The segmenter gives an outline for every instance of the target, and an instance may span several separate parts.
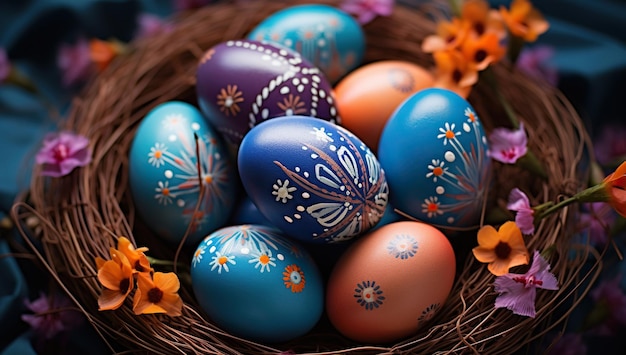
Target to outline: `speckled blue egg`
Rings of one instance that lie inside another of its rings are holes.
[[[470,227],[478,224],[490,178],[491,159],[487,156],[488,143],[478,115],[468,101],[449,90],[436,88],[429,88],[416,93],[404,101],[392,115],[383,130],[378,150],[378,157],[387,177],[391,192],[390,201],[396,209],[422,221],[442,227]]]
[[[185,244],[195,245],[207,234],[222,226],[228,218],[234,206],[238,181],[234,165],[229,158],[227,149],[217,134],[207,123],[197,108],[185,102],[172,101],[155,106],[141,121],[132,142],[129,154],[129,185],[137,212],[145,223],[150,228],[159,236],[172,243],[179,243],[189,226],[192,228]],[[201,186],[205,190],[196,212]]]
[[[321,69],[331,82],[335,82],[347,73],[362,63],[365,49],[365,38],[362,28],[354,18],[342,10],[328,5],[318,4],[305,4],[292,6],[276,12],[268,17],[256,26],[248,35],[248,39],[274,41],[299,52],[315,66]]]
[[[379,221],[384,213],[387,202],[388,187],[384,172],[375,156],[363,142],[345,128],[316,118],[303,116],[273,118],[253,128],[243,139],[238,154],[238,165],[242,183],[249,196],[262,214],[275,226],[291,237],[308,242],[328,243],[348,240],[367,231]]]
[[[231,334],[251,340],[271,343],[287,341],[303,335],[312,329],[321,317],[323,310],[324,294],[323,281],[316,264],[308,252],[291,239],[284,236],[275,228],[257,225],[239,225],[222,228],[212,233],[201,241],[192,258],[191,271],[192,287],[199,304],[213,322]]]

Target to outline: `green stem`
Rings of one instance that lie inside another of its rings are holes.
[[[590,202],[604,202],[608,201],[608,197],[606,193],[606,186],[602,183],[590,187],[584,190],[579,192],[573,196],[565,199],[541,211],[538,215],[537,219],[539,220],[571,204],[581,202],[581,203]]]
[[[575,196],[570,197],[559,202],[549,207],[544,210],[537,216],[537,220],[540,220],[565,207],[572,204],[580,201],[578,195],[573,195]]]

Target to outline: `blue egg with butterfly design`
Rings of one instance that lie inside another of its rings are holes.
[[[252,128],[244,138],[239,148],[238,159],[239,173],[245,190],[260,212],[275,226],[289,236],[306,242],[319,243],[329,243],[349,240],[366,232],[376,225],[384,214],[387,203],[388,187],[385,174],[372,151],[356,136],[344,128],[330,122],[313,117],[301,116],[287,116],[269,120]]]

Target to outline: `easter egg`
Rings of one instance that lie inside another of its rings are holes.
[[[375,152],[378,148],[380,136],[385,124],[391,115],[402,102],[415,92],[432,86],[434,82],[432,74],[424,68],[410,62],[395,60],[385,60],[365,65],[351,72],[335,86],[335,98],[337,108],[342,118],[342,125],[356,135]]]
[[[391,193],[390,201],[396,209],[416,219],[443,227],[472,227],[478,224],[490,181],[491,161],[487,154],[488,144],[481,122],[474,108],[463,98],[449,90],[436,88],[428,88],[414,94],[402,103],[392,115],[383,130],[379,146],[378,157],[388,179]]]
[[[334,82],[361,64],[365,50],[365,37],[362,29],[358,22],[347,13],[335,7],[322,4],[303,4],[289,7],[278,11],[263,20],[248,34],[248,39],[272,41],[295,50],[315,66],[325,73],[330,82]]]
[[[444,305],[454,283],[456,262],[454,252],[447,238],[436,228],[421,222],[409,221],[399,221],[381,227],[355,241],[339,259],[331,273],[326,288],[326,311],[333,326],[341,333],[347,337],[360,342],[373,343],[381,343],[394,341],[416,334],[417,330],[429,322]]]
[[[229,159],[227,150],[217,133],[205,121],[202,115],[196,107],[185,102],[171,101],[156,106],[143,118],[138,127],[131,145],[129,155],[129,186],[136,210],[148,227],[165,240],[177,244],[190,227],[190,232],[185,243],[194,245],[208,233],[222,226],[229,217],[234,205],[238,181],[235,171],[235,166]]]
[[[298,53],[280,45],[249,40],[233,40],[217,44],[209,49],[202,58],[196,72],[196,92],[201,110],[213,127],[221,133],[230,144],[238,145],[250,128],[261,122],[274,117],[296,115],[308,115],[335,122],[340,120],[335,105],[331,86],[320,70],[312,65]]]
[[[371,150],[353,134],[340,126],[315,118],[303,116],[273,118],[253,128],[244,138],[240,146],[238,157],[239,172],[244,188],[261,213],[275,226],[291,237],[308,242],[328,243],[348,240],[367,231],[377,223],[384,213],[387,202],[388,188],[384,172]]]
[[[198,246],[192,258],[191,271],[192,288],[199,304],[215,324],[232,334],[251,340],[266,342],[280,342],[289,340],[305,334],[318,322],[323,311],[324,292],[322,279],[316,264],[307,251],[291,240],[283,236],[277,229],[258,225],[239,225],[221,228],[207,236]]]

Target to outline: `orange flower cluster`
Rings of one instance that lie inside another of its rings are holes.
[[[422,43],[422,51],[432,53],[436,66],[436,86],[451,90],[466,98],[478,79],[478,72],[501,60],[507,52],[507,44],[511,45],[515,38],[527,41],[535,41],[538,35],[548,30],[548,23],[536,9],[532,7],[528,0],[513,0],[510,10],[502,6],[499,10],[492,9],[486,0],[465,0],[462,5],[459,17],[454,17],[450,20],[440,22],[437,27],[437,33],[426,37]]]
[[[89,41],[89,54],[92,61],[95,65],[98,72],[101,72],[106,69],[113,60],[119,55],[126,51],[125,45],[121,42],[114,40],[106,41],[94,38]]]
[[[154,272],[145,253],[148,249],[144,247],[135,248],[126,237],[118,237],[118,249],[110,248],[110,260],[105,260],[96,256],[96,263],[98,271],[97,275],[98,279],[104,288],[98,300],[99,310],[113,310],[119,308],[137,285],[133,301],[133,309],[136,315],[142,314],[163,313],[172,316],[180,316],[183,303],[178,293],[180,283],[175,273]]]

